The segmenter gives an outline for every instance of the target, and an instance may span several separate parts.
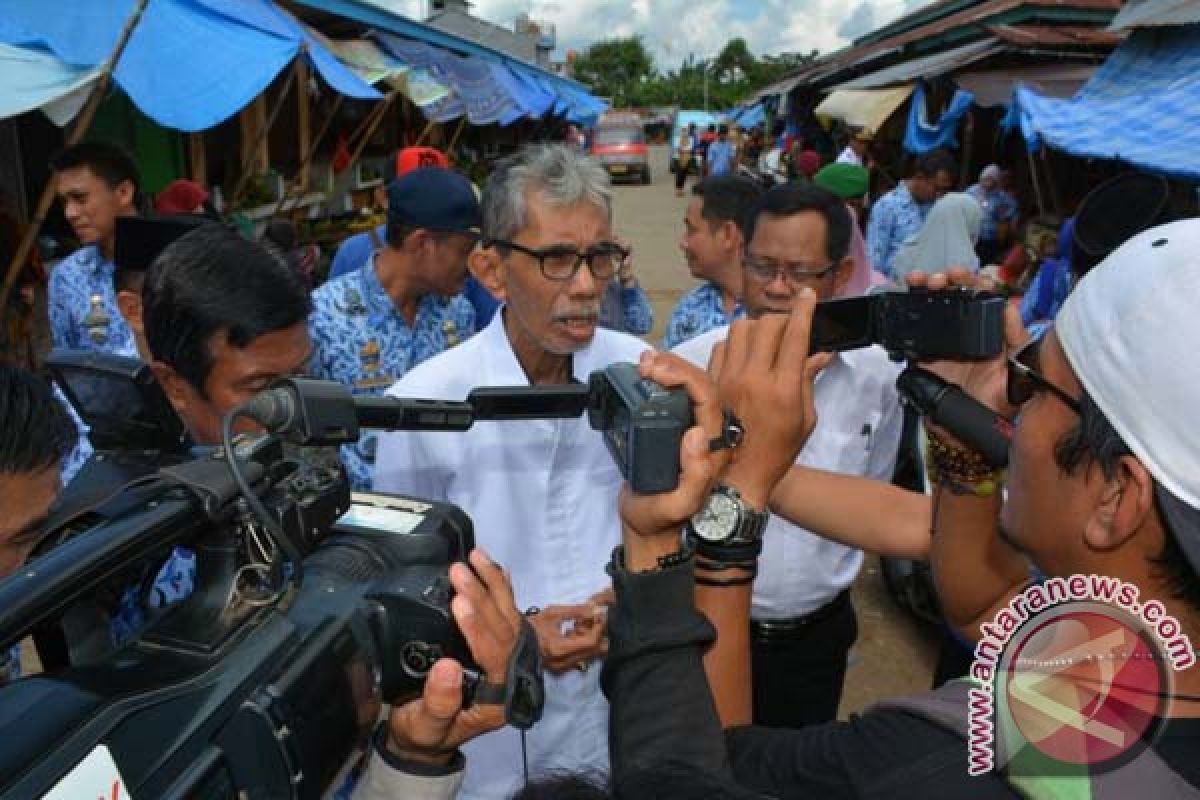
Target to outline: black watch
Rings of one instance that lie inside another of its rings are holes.
[[[714,549],[745,550],[758,551],[769,517],[769,512],[752,509],[736,489],[720,483],[714,489],[699,512],[694,515],[686,526],[687,538],[702,552]]]

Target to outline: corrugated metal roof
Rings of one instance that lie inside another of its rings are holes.
[[[1128,0],[1113,20],[1109,30],[1114,32],[1130,30],[1139,27],[1166,26],[1200,23],[1200,0]]]
[[[1003,50],[1005,46],[994,38],[989,38],[957,48],[897,64],[839,85],[835,89],[869,89],[910,82],[922,77],[936,77],[976,62]]]
[[[1123,36],[1101,29],[1082,26],[995,25],[986,27],[995,37],[1005,42],[1020,46],[1093,47],[1112,47],[1119,43]]]
[[[974,29],[981,35],[987,33],[987,21],[1023,8],[1052,10],[1057,13],[1074,10],[1083,12],[1116,11],[1121,7],[1122,0],[986,0],[980,3],[887,38],[859,46],[848,47],[830,54],[812,65],[807,66],[777,84],[788,84],[787,91],[805,83],[815,83],[835,76],[840,72],[901,51],[908,46],[934,39],[952,31],[960,30],[968,37]],[[952,0],[946,0],[945,6],[954,6]],[[1087,26],[1070,26],[1074,30]]]

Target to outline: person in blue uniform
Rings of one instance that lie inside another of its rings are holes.
[[[313,377],[340,382],[357,395],[381,395],[412,367],[468,338],[475,330],[475,310],[461,294],[467,275],[467,258],[477,243],[481,219],[479,203],[468,180],[456,171],[433,167],[414,170],[394,180],[388,188],[388,211],[385,247],[373,253],[360,269],[328,282],[314,292],[309,328],[313,349],[309,370]],[[354,489],[370,488],[376,435],[367,431],[357,444],[343,448],[343,459]]]
[[[118,309],[114,279],[113,249],[115,222],[118,217],[136,215],[139,178],[135,164],[129,156],[115,146],[99,142],[84,142],[63,150],[51,162],[57,195],[63,204],[63,213],[82,247],[57,265],[50,274],[48,289],[48,310],[53,347],[80,349],[137,357],[133,333]]]

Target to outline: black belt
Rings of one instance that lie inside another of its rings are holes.
[[[761,620],[751,620],[751,633],[758,638],[769,638],[784,637],[795,634],[830,618],[850,605],[850,589],[841,591],[831,602],[807,614],[792,618]]]

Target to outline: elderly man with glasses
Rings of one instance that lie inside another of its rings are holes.
[[[848,593],[864,559],[861,551],[817,536],[792,521],[774,497],[754,588],[751,614],[755,723],[768,726],[795,728],[836,718],[845,676],[847,655],[857,636],[856,616]],[[769,190],[747,223],[744,269],[744,304],[749,317],[789,312],[804,287],[813,290],[819,300],[831,300],[855,269],[849,248],[853,222],[842,200],[826,190],[811,184],[790,184]],[[815,383],[815,398],[819,424],[797,459],[798,466],[887,481],[892,476],[903,419],[895,387],[898,369],[878,347],[834,355]],[[700,366],[707,364],[715,345],[728,337],[728,325],[681,344],[673,351]]]
[[[581,418],[478,423],[467,433],[402,433],[381,435],[374,484],[380,491],[395,491],[457,503],[473,517],[477,543],[511,571],[519,608],[529,610],[548,670],[543,720],[527,734],[529,772],[607,770],[608,708],[599,686],[599,660],[605,652],[604,613],[609,580],[603,570],[621,533],[616,500],[621,478],[599,435]],[[610,178],[600,165],[566,145],[538,145],[526,147],[490,175],[482,197],[483,240],[469,260],[472,272],[503,305],[488,327],[467,342],[414,368],[389,391],[392,395],[463,400],[474,387],[554,385],[586,380],[591,372],[619,361],[637,361],[647,345],[632,336],[597,327],[604,290],[629,255],[612,230]],[[515,730],[506,729],[484,736],[464,747],[468,761],[463,798],[507,798],[522,782],[523,743]]]

